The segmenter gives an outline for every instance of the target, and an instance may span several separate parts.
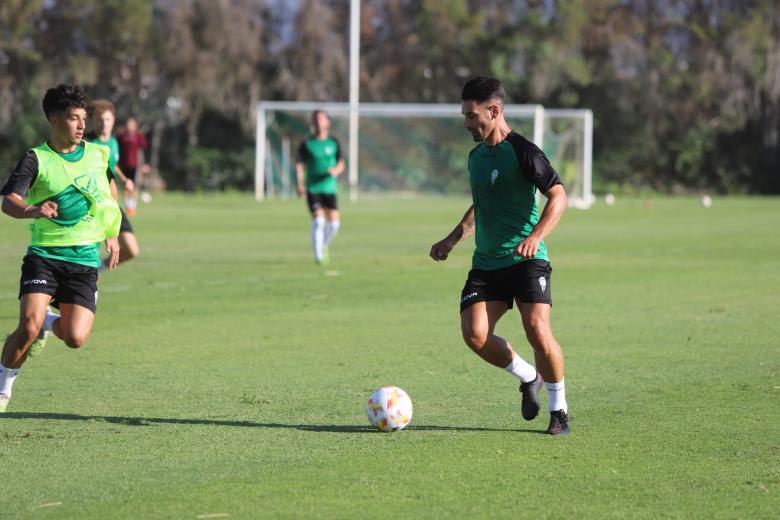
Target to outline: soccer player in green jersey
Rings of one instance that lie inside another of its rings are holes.
[[[18,327],[5,340],[0,363],[0,412],[5,411],[11,397],[12,387],[33,343],[44,341],[51,331],[73,349],[84,345],[92,329],[96,307],[100,241],[105,241],[111,269],[117,265],[119,258],[118,235],[121,217],[116,198],[116,189],[108,169],[109,152],[107,147],[83,141],[89,100],[80,86],[60,85],[47,91],[43,100],[43,109],[52,130],[49,140],[29,150],[18,163],[2,190],[2,211],[15,219],[31,219],[31,242],[23,261],[20,285],[20,317]],[[60,315],[48,311],[48,305],[54,297],[59,303]]]
[[[116,111],[112,102],[104,99],[99,99],[92,102],[91,111],[95,131],[87,135],[86,139],[90,142],[108,147],[109,151],[109,169],[115,178],[122,182],[126,193],[134,192],[134,181],[126,176],[119,166],[120,148],[117,140],[112,134],[116,120]],[[132,226],[124,210],[120,207],[122,215],[119,238],[120,249],[119,264],[123,263],[136,257],[139,253],[139,246]],[[99,269],[101,272],[107,269],[110,258],[106,258]]]
[[[539,393],[543,378],[548,392],[551,417],[547,433],[557,435],[569,433],[562,350],[552,333],[550,324],[551,296],[551,268],[544,239],[555,227],[567,206],[567,196],[558,176],[541,150],[532,143],[510,129],[503,116],[504,90],[499,80],[482,75],[467,82],[462,90],[462,109],[466,128],[478,144],[470,153],[468,164],[473,203],[454,230],[431,248],[430,255],[436,261],[445,260],[455,245],[476,232],[472,267],[461,295],[460,305],[462,334],[467,345],[485,361],[508,371],[519,379],[522,397],[521,412],[526,421],[534,419],[539,413]],[[536,368],[521,358],[508,341],[494,334],[495,325],[513,304],[517,304],[526,336],[533,350]],[[536,202],[537,189],[548,198],[540,217]]]
[[[316,263],[322,265],[329,262],[328,246],[340,229],[340,217],[337,198],[337,177],[343,173],[345,165],[341,153],[339,142],[329,135],[330,119],[325,111],[317,110],[312,113],[313,134],[300,145],[296,164],[297,188],[299,196],[306,195],[308,205],[312,218],[311,238]]]

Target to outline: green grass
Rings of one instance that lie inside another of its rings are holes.
[[[511,376],[480,361],[461,343],[457,300],[468,269],[471,245],[461,246],[447,262],[436,264],[427,257],[429,246],[452,228],[468,205],[466,198],[368,199],[356,204],[343,203],[343,229],[331,249],[332,265],[316,268],[309,252],[309,221],[302,201],[272,201],[258,206],[247,196],[194,197],[159,195],[134,221],[143,253],[136,261],[102,277],[98,317],[88,346],[72,352],[57,339],[22,369],[9,410],[0,420],[0,516],[19,518],[192,518],[221,512],[233,518],[776,518],[780,503],[780,199],[717,199],[708,211],[691,198],[654,200],[653,209],[644,209],[640,200],[620,200],[615,207],[568,212],[549,241],[553,261],[554,331],[565,352],[572,433],[567,439],[546,437],[547,414],[529,424],[519,418],[517,385]],[[0,219],[0,329],[10,332],[16,325],[19,267],[27,237],[22,222]],[[416,411],[411,426],[402,432],[383,434],[370,430],[363,409],[365,398],[384,383],[400,386],[412,396]],[[501,321],[497,331],[529,355],[515,310]]]

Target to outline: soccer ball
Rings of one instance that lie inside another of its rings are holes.
[[[701,199],[701,203],[702,207],[706,208],[710,208],[712,205],[712,198],[708,195],[704,194]]]
[[[383,432],[391,432],[405,428],[411,422],[413,411],[413,407],[412,402],[407,393],[398,387],[390,386],[384,386],[373,393],[366,403],[366,411],[370,424]]]

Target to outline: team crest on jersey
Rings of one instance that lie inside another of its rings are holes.
[[[332,147],[328,146],[324,148],[324,150],[326,154],[330,155],[333,151]]]
[[[499,175],[499,171],[496,169],[494,169],[491,173],[491,185],[495,185],[495,183]]]

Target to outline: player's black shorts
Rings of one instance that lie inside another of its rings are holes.
[[[42,293],[50,295],[60,303],[71,304],[77,304],[96,313],[97,287],[98,273],[96,268],[79,264],[31,255],[26,255],[23,260],[19,297],[32,293]]]
[[[135,182],[136,176],[137,167],[135,166],[133,167],[122,167],[122,173],[128,178]]]
[[[551,292],[551,275],[552,269],[549,261],[539,260],[527,260],[509,267],[493,270],[486,270],[472,269],[469,273],[461,295],[460,306],[461,312],[475,303],[485,301],[504,301],[511,309],[515,298],[524,303],[544,303],[552,305]]]
[[[134,233],[133,228],[126,214],[122,208],[120,208],[121,214],[122,215],[120,227],[120,233],[127,232]]]
[[[313,212],[325,208],[325,209],[338,210],[337,194],[314,194],[307,191],[307,201],[310,212]]]

